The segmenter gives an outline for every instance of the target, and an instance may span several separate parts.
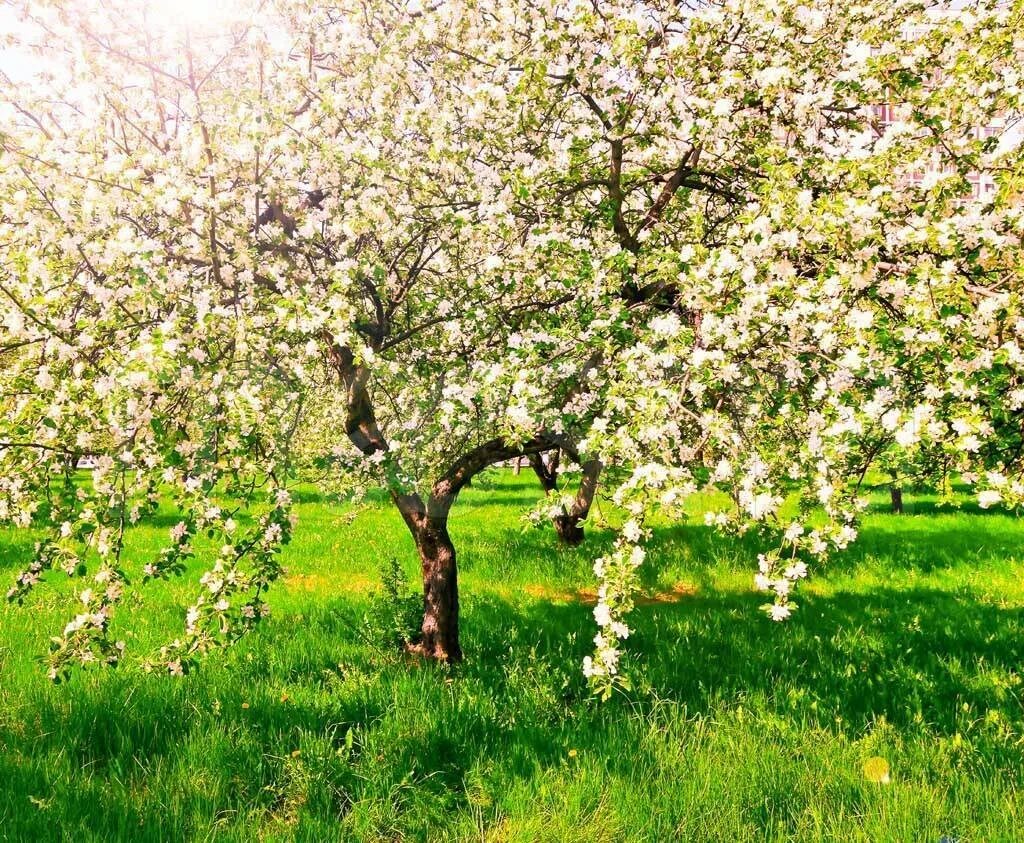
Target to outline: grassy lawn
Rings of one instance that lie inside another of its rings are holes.
[[[632,618],[635,691],[601,706],[589,698],[579,666],[593,635],[591,561],[610,536],[594,530],[581,550],[559,549],[552,530],[524,529],[522,516],[540,494],[532,476],[494,472],[465,492],[451,519],[461,570],[465,663],[452,671],[405,661],[365,621],[386,560],[397,557],[415,581],[414,549],[396,513],[382,504],[347,510],[309,496],[300,505],[301,523],[285,557],[289,575],[273,594],[274,616],[258,632],[182,680],[130,670],[93,671],[54,688],[35,659],[72,612],[66,589],[42,588],[25,609],[0,607],[0,840],[207,840],[910,841],[1011,841],[1024,835],[1024,713],[1019,670],[1024,652],[1024,522],[997,513],[936,511],[929,498],[907,494],[907,515],[885,514],[886,493],[864,523],[861,541],[805,585],[793,621],[775,625],[756,609],[763,599],[751,591],[754,547],[713,536],[700,522],[663,529],[649,558],[648,597]],[[132,614],[129,649],[142,653],[175,635],[195,587],[195,579],[147,588],[146,604],[123,606],[121,620]],[[30,551],[29,536],[0,532],[0,578],[12,579]],[[132,532],[131,551],[140,564],[166,534],[170,521]],[[861,766],[872,755],[889,760],[892,781],[883,785],[866,779]]]

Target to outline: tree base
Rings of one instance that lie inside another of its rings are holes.
[[[578,520],[570,516],[559,516],[554,519],[554,526],[560,543],[572,547],[579,546],[583,541],[585,537],[585,533]]]
[[[438,642],[431,643],[421,641],[407,643],[404,649],[406,654],[415,658],[446,664],[454,664],[463,661],[463,654],[458,646],[446,648]]]

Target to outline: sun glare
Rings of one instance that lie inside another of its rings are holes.
[[[159,0],[150,0],[144,4],[144,15],[147,27],[152,31],[174,35],[187,33],[200,34],[215,34],[222,30],[237,18],[241,4],[232,0],[174,0],[174,2],[159,2]]]

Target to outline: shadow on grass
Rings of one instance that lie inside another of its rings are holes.
[[[959,565],[981,566],[1020,557],[1022,532],[1019,521],[1007,516],[1000,519],[967,517],[946,521],[903,515],[884,519],[876,518],[861,526],[857,539],[847,550],[837,553],[813,571],[817,577],[837,573],[851,574],[865,568],[926,573]],[[704,525],[692,522],[655,528],[643,574],[653,583],[662,582],[666,573],[683,570],[701,575],[724,565],[732,570],[755,572],[757,555],[771,545],[755,535],[731,536]]]
[[[8,813],[11,839],[49,839],[59,809],[64,833],[77,828],[99,839],[182,840],[208,834],[211,816],[274,816],[300,772],[319,789],[344,793],[322,810],[332,823],[361,798],[388,801],[399,814],[414,800],[438,811],[467,808],[467,777],[494,762],[516,779],[564,762],[568,747],[600,756],[608,769],[627,774],[653,766],[637,736],[650,727],[636,718],[656,706],[669,705],[675,718],[710,715],[741,705],[789,725],[862,733],[883,717],[898,728],[951,736],[964,730],[964,720],[996,715],[1019,732],[1024,721],[1013,678],[1024,660],[1024,609],[997,605],[967,594],[914,586],[799,596],[800,609],[788,624],[774,624],[759,612],[760,594],[715,590],[710,572],[698,592],[674,604],[640,607],[630,619],[629,668],[650,687],[600,707],[590,698],[579,668],[595,632],[590,606],[539,599],[510,599],[464,591],[463,630],[467,661],[453,670],[412,662],[361,637],[363,602],[334,599],[277,618],[225,655],[214,655],[184,681],[135,673],[89,674],[56,689],[39,683],[38,698],[0,716],[0,819]],[[924,570],[969,560],[982,563],[1006,553],[1012,536],[990,528],[992,519],[916,527],[904,517],[897,532],[869,523],[857,545],[833,564],[832,570],[854,571],[865,564]],[[575,578],[611,541],[610,533],[593,531],[583,549],[560,551],[550,529],[465,539],[459,553],[471,570],[476,547],[493,540],[506,549],[507,569],[490,562],[489,574],[513,578],[526,559],[534,573]],[[682,569],[699,574],[730,560],[749,571],[758,545],[692,524],[660,529],[650,557],[649,583]],[[1014,770],[1022,759],[1002,745],[990,750],[993,762]],[[176,794],[157,811],[143,796],[152,787]],[[30,796],[60,807],[25,810]]]
[[[1015,672],[1024,657],[1024,608],[1005,608],[932,589],[879,589],[866,593],[840,593],[827,598],[804,596],[791,622],[775,624],[757,610],[764,598],[756,593],[698,593],[675,604],[640,607],[633,614],[628,648],[657,695],[685,705],[689,711],[707,713],[719,700],[759,696],[783,713],[792,712],[826,727],[838,719],[860,730],[880,716],[901,725],[919,716],[938,730],[952,734],[957,727],[958,707],[963,701],[982,709],[1000,704],[980,674],[987,672],[1007,676]],[[504,671],[523,655],[521,642],[529,642],[529,656],[570,681],[590,647],[594,629],[589,607],[539,602],[516,613],[499,600],[474,600],[469,618],[471,659],[462,671],[500,685]],[[1008,717],[1022,723],[1022,709],[1013,695],[1002,695]]]
[[[844,552],[835,553],[826,563],[814,566],[814,575],[853,574],[862,569],[928,573],[960,565],[983,566],[1021,558],[1022,521],[1010,515],[966,506],[957,512],[937,508],[931,503],[928,513],[957,517],[937,518],[917,513],[871,516],[860,527],[857,540]],[[487,567],[500,576],[553,578],[561,584],[571,579],[590,588],[593,560],[611,550],[615,535],[612,530],[586,524],[586,540],[580,548],[561,547],[550,524],[531,527],[480,530],[479,520],[470,507],[463,511],[466,527],[462,530],[457,507],[450,522],[463,568],[473,570],[478,549],[489,549]],[[741,536],[725,534],[696,520],[653,528],[646,562],[638,571],[643,589],[662,590],[682,578],[710,587],[715,575],[724,569],[754,574],[758,554],[771,547],[770,542],[752,533]],[[503,551],[496,556],[492,550],[497,546]],[[476,501],[482,507],[486,498]]]
[[[337,600],[308,617],[285,619],[264,628],[227,655],[214,655],[185,681],[132,673],[82,676],[46,695],[33,715],[41,728],[37,748],[62,746],[80,764],[94,764],[130,750],[148,758],[174,752],[184,736],[203,723],[196,704],[221,693],[224,706],[217,719],[226,725],[256,722],[273,732],[322,727],[326,721],[371,724],[389,706],[374,699],[380,690],[444,687],[450,679],[472,692],[462,702],[471,714],[475,697],[515,705],[522,676],[530,674],[558,700],[548,715],[558,722],[560,705],[588,699],[578,665],[592,647],[593,623],[590,606],[534,600],[519,603],[471,594],[464,596],[465,663],[450,669],[414,662],[359,638],[363,605]],[[1013,673],[1024,660],[1024,608],[1006,608],[937,590],[919,588],[801,597],[799,610],[787,624],[773,623],[757,610],[763,598],[755,593],[697,593],[674,604],[643,606],[633,612],[628,650],[657,696],[686,706],[692,713],[706,713],[722,700],[757,696],[781,714],[792,713],[826,727],[839,719],[859,730],[881,716],[899,725],[920,717],[940,731],[953,733],[960,704],[1000,707],[980,673]],[[299,704],[277,705],[260,686],[266,680],[310,690],[337,689],[312,710]],[[1021,709],[1015,698],[1003,695],[1007,716],[1021,722]],[[240,708],[248,687],[253,689],[253,714]]]
[[[955,505],[941,503],[935,498],[916,499],[909,496],[904,496],[904,511],[900,516],[891,511],[891,503],[879,501],[870,503],[867,508],[866,513],[874,515],[892,515],[896,517],[913,517],[917,516],[954,515],[989,516],[1005,518],[1013,518],[1013,514],[1000,507],[981,508],[975,498],[959,499]]]
[[[343,794],[328,808],[337,820],[355,801],[391,793],[435,801],[439,809],[464,809],[468,803],[467,776],[498,759],[504,774],[524,779],[564,761],[568,747],[603,756],[607,769],[626,774],[649,763],[629,724],[654,703],[676,705],[679,717],[715,713],[723,705],[741,704],[801,726],[862,731],[882,717],[898,727],[924,722],[937,734],[956,734],[965,704],[978,715],[997,709],[1008,722],[1020,725],[1022,712],[1015,696],[997,693],[985,675],[1012,673],[1024,657],[1024,613],[937,591],[880,589],[868,594],[842,593],[827,599],[805,598],[793,622],[779,626],[758,614],[755,594],[706,593],[670,606],[644,607],[632,617],[631,654],[655,691],[597,706],[589,697],[578,665],[590,648],[593,624],[588,607],[535,601],[523,603],[466,595],[464,664],[452,669],[420,664],[358,642],[360,605],[338,600],[307,615],[280,619],[225,656],[215,656],[185,681],[131,673],[79,676],[69,686],[46,690],[32,708],[9,714],[0,730],[0,762],[7,798],[61,800],[61,811],[105,839],[188,839],[201,831],[193,822],[221,814],[273,816],[300,763],[305,774]],[[189,789],[161,828],[145,800],[127,801],[127,795],[145,791],[157,770]],[[18,811],[11,831],[44,840],[52,827],[45,809],[37,813]],[[66,780],[54,782],[38,758],[59,758]],[[291,750],[312,744],[323,751],[293,757]]]
[[[27,566],[33,555],[36,539],[29,530],[11,529],[4,532],[0,539],[0,572],[16,572]],[[0,580],[0,585],[5,585],[3,592],[12,584]]]
[[[536,505],[541,500],[542,495],[520,487],[513,487],[506,491],[502,492],[501,496],[475,493],[467,495],[464,491],[459,497],[450,517],[453,520],[457,518],[459,509],[473,510],[485,508],[491,508],[499,510],[510,506],[525,512]]]

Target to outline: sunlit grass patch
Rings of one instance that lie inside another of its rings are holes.
[[[396,558],[414,585],[419,563],[399,517],[383,504],[351,509],[312,498],[299,504],[301,524],[285,554],[286,575],[271,594],[272,620],[229,652],[211,655],[196,674],[177,680],[127,669],[81,675],[65,686],[51,687],[35,659],[69,612],[67,588],[40,590],[27,608],[0,608],[0,839],[163,840],[874,840],[1014,840],[1024,824],[1024,728],[1020,668],[1024,655],[1024,523],[992,512],[913,513],[914,495],[907,493],[907,515],[869,514],[860,541],[807,582],[792,621],[776,625],[760,614],[752,582],[756,547],[709,532],[700,521],[659,527],[628,647],[636,690],[599,706],[589,696],[579,668],[594,635],[592,562],[610,538],[596,528],[581,549],[558,548],[552,532],[525,527],[521,515],[539,495],[531,477],[494,473],[464,493],[451,526],[460,551],[465,664],[441,669],[406,659],[368,624],[385,567]],[[120,623],[133,653],[145,653],[179,632],[195,579],[149,586],[145,605],[125,605]],[[134,565],[159,548],[166,526],[133,530],[129,545]],[[0,569],[12,577],[26,550],[23,536],[7,530],[0,538]],[[884,786],[864,773],[869,759],[884,758],[891,778]]]

